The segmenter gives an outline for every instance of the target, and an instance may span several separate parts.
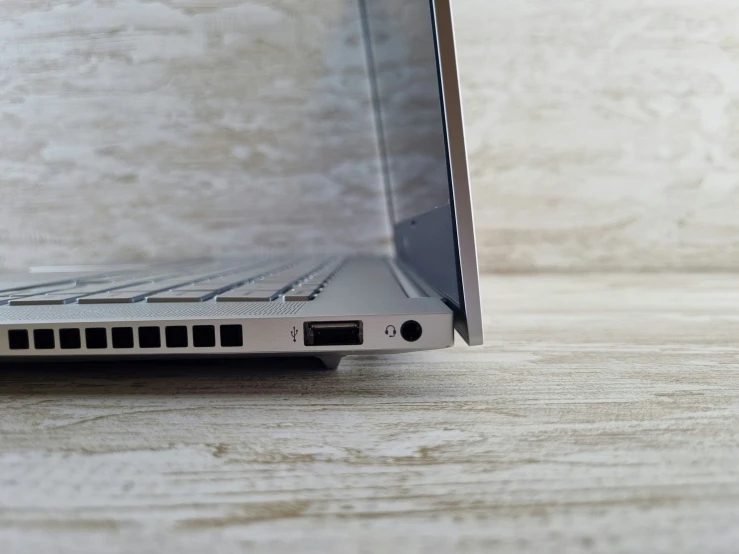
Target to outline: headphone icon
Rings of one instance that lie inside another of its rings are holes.
[[[396,329],[393,325],[389,325],[385,330],[385,334],[389,336],[391,338],[395,337],[397,333]]]

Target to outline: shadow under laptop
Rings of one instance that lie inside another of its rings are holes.
[[[110,395],[160,395],[279,394],[295,394],[318,393],[329,383],[337,380],[337,372],[329,369],[318,358],[270,357],[271,358],[211,359],[187,359],[151,361],[96,361],[12,363],[0,364],[0,395],[60,395],[83,396]]]

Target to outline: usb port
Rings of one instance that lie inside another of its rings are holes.
[[[363,329],[361,321],[345,321],[341,322],[306,322],[304,325],[304,342],[306,346],[335,346],[358,345],[363,344]]]

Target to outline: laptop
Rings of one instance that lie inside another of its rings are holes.
[[[24,273],[0,273],[0,360],[57,360],[191,357],[308,356],[320,359],[327,368],[337,368],[343,356],[411,352],[453,346],[455,328],[470,346],[482,344],[483,338],[476,246],[450,0],[358,0],[366,56],[367,86],[371,93],[376,151],[370,154],[381,162],[388,216],[393,230],[393,255],[384,256],[361,252],[334,254],[260,252],[229,259],[207,259],[35,268]]]

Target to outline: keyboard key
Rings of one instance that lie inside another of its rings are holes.
[[[80,296],[78,294],[60,293],[51,293],[49,294],[32,296],[21,298],[16,298],[9,301],[10,306],[30,306],[53,305],[60,305],[72,303]]]
[[[89,285],[85,285],[77,287],[68,290],[56,291],[54,292],[58,293],[62,293],[75,294],[79,296],[90,294],[95,294],[107,291],[113,288],[118,288],[113,286]]]
[[[286,282],[293,282],[302,278],[305,278],[306,276],[304,272],[294,273],[278,274],[276,277]]]
[[[38,294],[57,291],[58,290],[67,288],[74,286],[75,282],[63,282],[65,283],[45,284],[41,283],[34,286],[22,287],[18,288],[2,289],[0,291],[0,295],[7,296],[7,295],[24,294],[30,295],[31,294]]]
[[[284,301],[309,301],[316,292],[315,288],[311,287],[312,288],[301,288],[295,289],[284,294]]]
[[[283,282],[279,283],[248,283],[237,288],[237,290],[247,292],[245,291],[254,292],[270,292],[274,294],[288,286],[291,283],[287,282]]]
[[[169,289],[172,291],[207,291],[218,292],[227,290],[232,288],[236,288],[241,283],[213,283],[209,281],[204,281]]]
[[[201,302],[212,298],[216,294],[212,291],[179,290],[171,291],[155,294],[147,298],[147,303],[189,302]]]
[[[64,286],[36,287],[33,288],[24,289],[6,293],[2,295],[18,296],[22,296],[26,297],[30,296],[43,295],[51,293],[69,293],[76,292],[76,288],[73,288],[73,285],[68,285]]]
[[[137,302],[143,300],[150,293],[146,291],[113,291],[106,293],[102,293],[83,297],[79,299],[79,304],[104,304],[127,303]]]
[[[191,284],[194,281],[185,279],[166,279],[168,280],[158,281],[152,284],[150,290],[154,291],[163,290],[168,290]]]
[[[270,301],[275,294],[270,292],[248,291],[244,291],[237,289],[217,296],[216,300],[219,302],[263,302]]]
[[[324,283],[325,279],[326,278],[321,278],[319,279],[310,279],[300,282],[301,286],[305,286],[309,287],[312,286],[317,287]]]
[[[223,288],[233,288],[237,286],[247,280],[246,278],[242,279],[241,278],[229,279],[215,279],[204,281],[199,282],[189,286],[193,288],[200,287],[206,287],[210,290],[219,290]]]

